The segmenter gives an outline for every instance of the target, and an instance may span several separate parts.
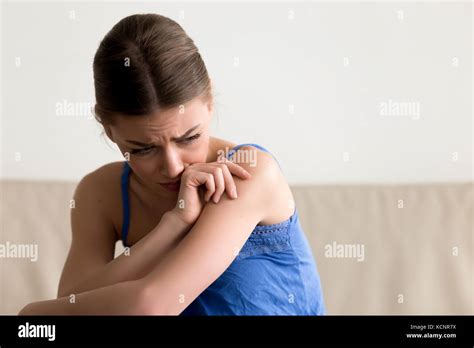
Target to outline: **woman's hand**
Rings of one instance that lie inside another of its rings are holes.
[[[216,162],[204,163],[196,163],[186,167],[181,177],[180,189],[176,206],[171,212],[179,217],[185,224],[192,225],[198,218],[203,208],[205,203],[211,200],[215,203],[218,203],[224,192],[232,199],[237,199],[237,192],[232,173],[243,179],[247,179],[252,176],[245,169],[229,160],[224,158]]]

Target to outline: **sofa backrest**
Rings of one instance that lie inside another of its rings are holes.
[[[301,223],[313,251],[321,278],[328,314],[473,314],[473,240],[472,236],[473,208],[473,182],[456,184],[382,185],[318,185],[296,186],[292,188]],[[43,182],[3,180],[0,187],[0,246],[16,245],[37,246],[38,258],[0,257],[0,314],[15,314],[29,302],[55,298],[59,280],[71,241],[70,218],[71,201],[77,182]],[[116,256],[122,251],[121,241],[116,243]]]

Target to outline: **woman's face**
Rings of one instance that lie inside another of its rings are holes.
[[[179,107],[154,113],[146,116],[118,116],[116,124],[112,126],[105,126],[106,133],[112,141],[116,143],[125,158],[129,160],[130,167],[142,183],[155,192],[163,192],[168,191],[159,184],[168,183],[179,180],[182,173],[187,165],[198,162],[205,162],[208,154],[208,146],[210,137],[209,127],[212,116],[212,106],[198,97]]]

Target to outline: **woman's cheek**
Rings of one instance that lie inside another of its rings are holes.
[[[203,140],[199,142],[199,144],[198,148],[196,152],[195,162],[204,163],[206,162],[209,149],[209,139],[208,137],[205,139],[201,139]]]
[[[144,177],[148,177],[150,173],[152,173],[153,172],[156,165],[156,161],[147,161],[143,159],[140,158],[132,160],[132,165],[133,165],[132,169],[141,176]]]
[[[186,163],[191,163],[189,164],[196,163],[204,163],[206,162],[207,154],[207,150],[208,152],[207,146],[205,147],[200,147],[191,152],[184,161]]]

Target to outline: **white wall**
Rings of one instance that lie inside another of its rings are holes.
[[[370,182],[472,181],[473,152],[472,147],[472,4],[437,2],[352,3],[306,2],[225,3],[207,2],[181,3],[160,2],[134,3],[57,3],[2,3],[2,51],[1,178],[77,180],[102,164],[123,159],[116,145],[100,137],[101,128],[89,114],[59,115],[55,106],[65,100],[77,106],[94,104],[92,59],[100,40],[117,21],[129,14],[155,12],[177,20],[195,41],[205,61],[217,91],[217,118],[213,128],[215,135],[238,143],[253,142],[269,148],[279,160],[290,183]],[[382,104],[394,107],[412,105],[407,114],[397,114],[393,108],[385,116]]]

